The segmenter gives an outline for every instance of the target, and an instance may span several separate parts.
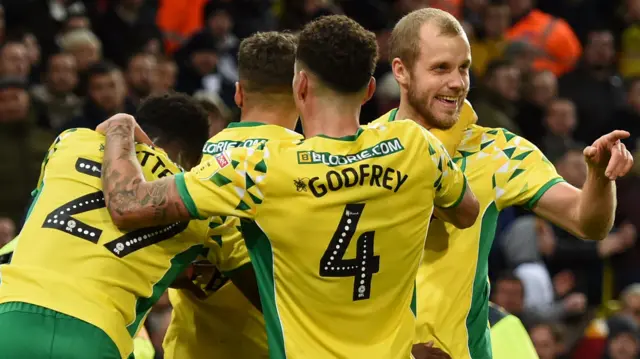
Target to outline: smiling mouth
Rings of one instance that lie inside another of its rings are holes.
[[[456,105],[458,101],[459,97],[455,96],[436,96],[435,98],[439,101],[449,105]]]

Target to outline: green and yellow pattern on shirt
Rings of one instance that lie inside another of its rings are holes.
[[[198,298],[188,291],[169,289],[169,297],[173,306],[172,318],[163,343],[165,359],[198,358],[212,357],[217,358],[268,358],[268,351],[263,316],[228,279],[238,268],[250,264],[249,255],[240,230],[240,221],[236,216],[211,217],[207,244],[209,261],[216,264],[216,270],[201,283],[197,283],[209,296],[205,299]],[[299,142],[303,136],[283,127],[255,122],[237,122],[230,125],[207,142],[203,148],[203,163],[215,156],[234,147],[250,147],[259,146],[268,141],[277,140]]]
[[[242,218],[243,231],[258,281],[266,327],[270,358],[346,358],[409,359],[415,327],[415,314],[412,307],[415,280],[434,204],[444,207],[457,205],[465,189],[464,176],[435,137],[411,121],[397,121],[374,128],[363,129],[355,135],[341,138],[314,137],[297,144],[286,144],[281,141],[269,141],[263,149],[237,148],[217,156],[188,173],[175,177],[178,189],[192,216],[230,215]]]
[[[563,180],[539,149],[527,140],[504,129],[489,128],[473,125],[465,131],[453,160],[464,171],[469,184],[480,204],[480,215],[472,227],[462,230],[435,219],[427,236],[424,259],[417,276],[418,290],[418,314],[417,341],[433,340],[456,359],[487,359],[492,357],[488,317],[489,284],[488,279],[488,256],[494,237],[499,213],[502,209],[513,206],[532,208],[547,190]]]

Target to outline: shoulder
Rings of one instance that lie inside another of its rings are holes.
[[[377,127],[377,126],[391,122],[395,119],[395,115],[397,111],[397,108],[396,108],[383,115],[382,116],[366,125],[364,126],[367,127]]]

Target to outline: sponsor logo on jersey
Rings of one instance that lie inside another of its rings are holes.
[[[344,155],[337,155],[326,152],[304,151],[297,151],[298,164],[324,164],[331,167],[343,165],[347,165],[365,160],[371,158],[381,157],[393,154],[405,150],[398,137],[393,139],[385,140],[378,143],[373,146],[364,149],[354,154]]]
[[[217,142],[208,142],[204,145],[203,150],[203,154],[210,155],[215,155],[223,152],[229,149],[239,147],[254,147],[267,142],[267,139],[258,138],[260,139],[248,139],[241,141],[226,140]]]
[[[215,156],[216,161],[220,167],[221,168],[223,168],[227,166],[230,162],[226,154],[222,153]]]

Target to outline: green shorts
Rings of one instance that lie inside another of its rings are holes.
[[[0,303],[0,357],[8,359],[121,359],[119,351],[114,342],[99,328],[78,319],[43,307],[21,302]]]

